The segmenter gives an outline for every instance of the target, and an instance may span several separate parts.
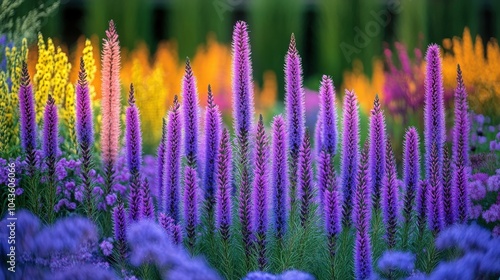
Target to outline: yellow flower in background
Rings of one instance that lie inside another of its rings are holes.
[[[495,113],[500,103],[500,48],[497,41],[493,40],[489,41],[486,46],[486,53],[481,37],[477,36],[473,39],[468,28],[465,27],[462,38],[455,37],[451,39],[445,39],[443,42],[444,51],[443,62],[443,68],[444,84],[445,88],[452,89],[456,87],[456,72],[457,64],[460,64],[463,74],[464,83],[469,91],[468,95],[470,106],[475,112],[490,114]]]
[[[384,72],[382,60],[375,60],[373,63],[373,74],[371,79],[365,75],[361,61],[357,60],[353,62],[353,68],[352,72],[348,71],[344,72],[343,77],[343,84],[340,91],[336,93],[343,93],[347,89],[356,91],[361,109],[368,114],[373,106],[375,96],[377,93],[382,100],[383,98]]]

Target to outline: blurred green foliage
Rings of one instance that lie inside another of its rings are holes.
[[[332,75],[336,85],[342,84],[342,73],[352,67],[352,61],[359,59],[363,63],[365,73],[370,74],[373,57],[381,57],[383,44],[398,41],[403,42],[409,48],[424,47],[431,42],[441,43],[442,39],[461,35],[465,26],[470,27],[472,37],[479,33],[485,41],[492,37],[500,38],[500,1],[482,0],[350,0],[133,0],[64,0],[55,15],[44,22],[45,26],[42,30],[46,36],[59,37],[71,45],[82,32],[87,36],[95,34],[102,38],[109,20],[115,20],[120,36],[121,45],[131,50],[139,41],[145,41],[153,52],[159,40],[168,39],[177,41],[179,48],[179,57],[193,56],[198,46],[206,41],[208,34],[213,33],[219,41],[230,43],[233,24],[238,20],[247,20],[250,25],[255,80],[262,82],[263,71],[272,70],[278,75],[280,97],[283,97],[283,64],[291,33],[295,33],[299,50],[303,59],[305,82],[316,90],[317,83],[322,74]],[[26,10],[43,2],[42,0],[25,0]]]

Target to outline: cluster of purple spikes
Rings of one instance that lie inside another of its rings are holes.
[[[239,21],[234,28],[233,41],[233,112],[235,141],[233,150],[230,132],[223,124],[210,87],[204,121],[204,129],[200,131],[200,111],[194,74],[187,59],[182,91],[182,105],[176,95],[169,111],[163,120],[162,135],[157,152],[157,177],[155,183],[158,195],[154,196],[148,181],[142,175],[142,146],[139,109],[135,102],[134,89],[131,84],[125,123],[125,147],[130,178],[128,199],[119,199],[113,210],[114,237],[117,243],[116,249],[121,257],[126,255],[127,224],[143,219],[157,219],[176,243],[180,243],[185,235],[189,247],[194,248],[202,211],[214,217],[212,224],[222,239],[229,242],[235,228],[240,230],[248,262],[256,247],[259,269],[265,269],[267,264],[266,247],[269,231],[279,240],[285,239],[290,221],[296,214],[304,228],[316,213],[320,213],[328,241],[330,254],[335,256],[336,238],[344,228],[355,228],[355,276],[360,279],[369,278],[372,270],[370,230],[371,208],[381,209],[388,248],[395,248],[397,228],[403,215],[405,224],[412,224],[411,218],[415,212],[420,231],[426,224],[435,235],[448,225],[466,222],[468,215],[468,140],[467,95],[459,67],[455,97],[455,122],[451,157],[446,149],[441,62],[438,45],[430,45],[427,52],[427,72],[425,92],[425,181],[420,178],[419,134],[415,128],[409,128],[405,137],[403,160],[404,165],[403,190],[400,195],[395,158],[389,138],[386,134],[384,117],[379,98],[375,98],[369,125],[369,137],[360,154],[359,117],[357,97],[354,92],[347,90],[344,96],[341,133],[337,133],[336,94],[332,79],[323,75],[320,86],[320,108],[315,135],[317,156],[313,157],[310,137],[305,126],[305,111],[301,61],[293,34],[285,61],[285,92],[286,114],[274,117],[269,134],[261,117],[254,125],[251,58],[247,24]],[[89,200],[92,182],[88,178],[91,164],[90,149],[93,143],[92,115],[84,66],[82,61],[76,97],[77,131],[79,147],[86,169],[82,175]],[[26,65],[24,65],[20,90],[21,140],[29,165],[34,165],[33,153],[36,148],[36,130],[34,100]],[[49,96],[46,109],[43,149],[47,160],[57,156],[57,109]],[[338,181],[333,161],[337,152],[338,134],[342,136],[340,151],[341,170]],[[233,227],[233,207],[238,209],[239,222]],[[198,149],[203,138],[205,149]],[[314,179],[313,167],[318,170]],[[204,131],[204,138],[197,134]],[[204,155],[197,154],[204,150]]]

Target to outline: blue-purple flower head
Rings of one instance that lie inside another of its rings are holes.
[[[80,144],[89,147],[93,144],[94,140],[93,125],[93,118],[91,102],[88,83],[85,68],[84,62],[82,57],[80,61],[79,79],[76,85],[76,91],[75,89],[76,97],[76,129],[77,139]]]
[[[320,150],[324,150],[332,156],[336,154],[337,136],[337,120],[336,107],[335,96],[336,92],[331,77],[324,75],[321,82],[320,89],[320,105],[319,118],[318,122],[320,125],[319,131],[320,135],[320,139],[321,146]]]
[[[198,137],[199,115],[199,105],[195,78],[193,74],[189,59],[186,59],[185,74],[183,79],[182,96],[182,106],[184,122],[184,153],[186,157],[188,165],[194,167],[196,166],[198,158]]]
[[[381,257],[378,261],[378,268],[382,273],[386,274],[397,271],[402,272],[408,274],[412,272],[415,268],[415,264],[416,258],[414,254],[408,252],[392,251],[385,251]]]

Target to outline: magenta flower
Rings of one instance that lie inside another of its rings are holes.
[[[370,279],[372,272],[372,256],[370,232],[371,212],[371,197],[372,191],[370,187],[369,158],[369,150],[367,144],[362,151],[358,174],[357,175],[357,186],[354,194],[353,219],[353,224],[356,231],[354,245],[354,273],[356,279]]]
[[[253,188],[254,192],[253,197],[254,212],[253,221],[253,227],[256,239],[258,264],[260,270],[264,270],[267,263],[266,252],[266,235],[268,224],[268,197],[267,199],[269,176],[268,172],[269,148],[269,140],[266,134],[263,122],[262,115],[260,115],[256,134],[254,158],[254,163],[255,167],[254,172],[255,176],[253,184]]]
[[[307,226],[308,220],[312,217],[313,187],[312,161],[311,148],[309,136],[306,130],[301,147],[299,151],[298,168],[298,176],[299,180],[298,184],[299,188],[300,212],[301,225],[305,228]]]
[[[224,128],[222,132],[220,143],[220,149],[218,154],[216,167],[217,171],[217,182],[216,201],[217,205],[216,214],[216,226],[219,230],[223,239],[227,242],[230,237],[230,231],[232,213],[231,202],[232,179],[231,150],[230,138],[228,130]]]
[[[28,71],[27,64],[23,61],[19,93],[19,105],[20,121],[21,141],[22,147],[25,153],[28,166],[31,174],[35,171],[36,161],[35,155],[37,134],[36,116],[34,96]]]
[[[184,203],[184,211],[185,229],[187,236],[188,244],[189,248],[193,249],[196,241],[196,227],[198,224],[198,197],[197,193],[198,185],[197,180],[198,182],[196,171],[193,167],[187,166],[184,170],[185,174]]]
[[[324,150],[333,157],[336,153],[337,135],[337,123],[335,95],[336,94],[332,79],[325,75],[323,75],[320,87],[319,96],[320,102],[320,106],[318,124],[320,124],[319,132],[321,140],[320,150]]]
[[[426,58],[427,64],[426,68],[425,91],[425,104],[424,108],[425,122],[424,129],[425,139],[425,161],[426,175],[429,179],[433,175],[439,182],[442,178],[443,147],[445,140],[445,123],[444,100],[444,95],[442,77],[441,62],[439,46],[435,44],[431,44],[427,50]],[[433,145],[436,145],[436,162],[434,168],[431,160],[431,150]],[[429,181],[431,188],[437,186],[433,186],[433,182]],[[431,167],[432,167],[435,174],[431,175]]]
[[[217,173],[216,168],[216,163],[219,151],[219,147],[221,135],[221,114],[219,109],[214,100],[210,85],[208,87],[208,103],[205,115],[205,154],[203,178],[204,186],[204,195],[208,214],[213,217],[213,211],[215,203],[215,197],[216,177]]]
[[[381,192],[381,201],[382,215],[386,232],[386,239],[388,248],[394,248],[396,244],[396,237],[398,221],[398,203],[398,189],[396,165],[394,154],[389,139],[386,139],[386,172]]]
[[[350,223],[352,204],[352,195],[355,189],[356,179],[359,163],[359,117],[357,99],[353,91],[346,90],[346,93],[344,97],[343,122],[342,144],[341,165],[341,180],[343,196],[343,222],[347,227]]]
[[[380,198],[383,181],[385,177],[386,168],[386,141],[385,122],[383,112],[381,109],[381,105],[377,94],[374,101],[374,106],[371,112],[369,128],[369,139],[370,143],[369,154],[370,175],[372,186],[371,186],[374,196],[374,207],[377,208],[379,207]]]
[[[455,125],[453,129],[453,142],[452,153],[453,167],[452,190],[454,194],[454,201],[453,206],[455,218],[459,223],[465,223],[468,219],[468,209],[469,205],[468,186],[469,179],[468,178],[469,154],[469,126],[467,94],[463,81],[460,67],[458,64],[457,69],[457,87],[455,90]]]
[[[416,128],[410,127],[407,131],[405,135],[404,148],[403,160],[404,170],[403,179],[405,188],[404,199],[404,207],[403,211],[405,223],[407,225],[411,224],[411,220],[413,209],[413,205],[415,198],[420,177],[420,164],[419,141],[419,137]]]
[[[169,113],[168,127],[167,131],[166,160],[167,164],[165,173],[166,175],[165,193],[166,199],[166,213],[173,218],[176,223],[179,221],[179,193],[180,173],[181,137],[181,132],[180,105],[177,97],[175,95],[173,105]]]
[[[199,111],[199,105],[195,78],[193,74],[189,59],[186,60],[185,73],[183,78],[182,99],[182,106],[184,122],[184,153],[186,157],[188,166],[196,167],[198,159],[198,135],[199,117],[198,119]]]
[[[273,209],[274,227],[277,238],[283,238],[287,229],[288,209],[288,184],[286,139],[286,134],[285,123],[282,116],[280,115],[274,117],[272,125],[272,175]]]

